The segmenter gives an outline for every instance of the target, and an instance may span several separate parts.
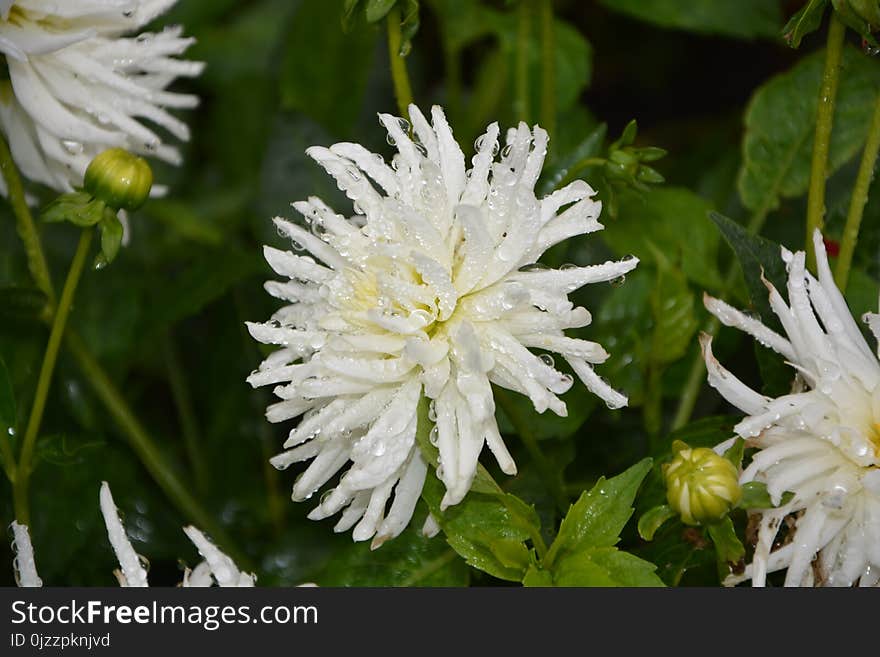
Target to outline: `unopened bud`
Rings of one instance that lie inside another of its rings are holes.
[[[120,148],[112,148],[102,152],[93,159],[86,171],[84,181],[84,189],[95,198],[101,200],[109,207],[115,209],[135,210],[145,202],[152,186],[152,171],[145,160]]]
[[[723,519],[738,502],[742,493],[739,485],[737,469],[732,463],[709,448],[691,448],[683,443],[677,441],[673,446],[675,454],[671,462],[663,466],[663,470],[667,487],[667,501],[671,508],[678,513],[685,524],[692,525],[712,524]]]

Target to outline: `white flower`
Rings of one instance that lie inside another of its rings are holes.
[[[93,157],[107,148],[116,146],[178,164],[181,158],[177,148],[163,143],[161,136],[142,121],[146,120],[184,141],[190,136],[187,125],[170,114],[165,108],[193,108],[199,103],[196,96],[165,91],[177,76],[197,76],[204,64],[177,59],[194,40],[181,37],[180,27],[168,28],[157,34],[144,33],[134,38],[124,38],[175,4],[174,0],[0,0],[0,53],[6,56],[11,86],[0,82],[0,127],[9,142],[14,159],[26,178],[64,192],[81,185],[85,169]],[[5,193],[5,185],[0,179],[0,192]]]
[[[430,440],[440,449],[437,475],[446,486],[443,508],[459,503],[469,490],[483,445],[487,444],[505,473],[514,474],[517,469],[498,431],[491,383],[526,395],[540,413],[548,409],[564,417],[567,407],[557,396],[572,387],[572,377],[555,369],[551,357],[535,355],[530,348],[559,353],[587,387],[614,409],[626,405],[626,398],[606,384],[590,366],[609,357],[600,344],[565,336],[564,330],[589,325],[590,312],[571,303],[568,294],[588,283],[617,279],[636,267],[637,259],[556,270],[534,265],[549,247],[570,237],[600,230],[600,203],[591,199],[595,192],[581,180],[538,200],[533,192],[547,151],[547,132],[521,124],[509,131],[499,160],[499,126],[493,123],[478,141],[470,170],[439,106],[432,109],[432,126],[415,106],[409,106],[415,142],[408,134],[409,124],[385,113],[379,117],[397,151],[390,164],[356,143],[341,143],[307,150],[353,202],[355,216],[338,215],[317,198],[293,204],[311,226],[311,231],[278,217],[276,228],[313,257],[265,247],[266,260],[287,281],[266,283],[267,292],[288,302],[267,324],[247,324],[254,339],[279,346],[247,380],[253,385],[281,384],[274,391],[281,401],[268,407],[267,418],[276,423],[304,415],[283,446],[288,450],[271,460],[279,468],[314,459],[293,486],[293,500],[306,500],[350,462],[349,468],[308,517],[319,520],[343,511],[335,531],[353,528],[354,540],[373,539],[373,547],[399,534],[409,522],[428,468],[415,442],[418,403],[423,394],[432,400],[430,416],[437,423]]]
[[[222,552],[196,528],[190,526],[183,529],[204,559],[194,569],[185,571],[181,587],[208,587],[215,583],[222,587],[250,587],[254,585],[254,575],[241,572],[230,558]],[[109,539],[120,566],[114,573],[121,587],[148,587],[147,571],[142,559],[134,549],[121,522],[108,485],[102,482],[99,499]],[[16,580],[20,587],[42,586],[42,581],[37,574],[33,550],[27,526],[13,522]]]
[[[787,568],[785,585],[876,585],[880,579],[880,363],[862,335],[832,277],[820,232],[814,235],[818,280],[805,270],[803,252],[791,253],[783,249],[782,256],[788,268],[788,306],[774,287],[767,282],[771,306],[785,330],[785,337],[718,300],[706,297],[706,307],[726,325],[740,328],[783,356],[798,374],[793,392],[773,400],[750,389],[719,364],[712,354],[710,337],[702,336],[710,383],[729,401],[749,415],[734,428],[749,446],[758,449],[741,476],[741,482],[764,482],[776,508],[762,510],[754,559],[742,575],[729,578],[728,585],[751,578],[753,585],[764,586],[767,573]],[[773,549],[781,524],[788,515],[794,519],[794,528],[781,547]],[[865,318],[876,338],[880,333],[880,315],[868,314]],[[793,492],[793,497],[783,504],[784,493]]]

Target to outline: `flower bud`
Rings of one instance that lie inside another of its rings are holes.
[[[113,209],[135,210],[143,204],[148,197],[152,184],[152,171],[145,160],[120,148],[112,148],[102,152],[93,159],[86,171],[84,181],[84,189],[95,198],[100,200]]]
[[[732,463],[709,448],[691,448],[683,443],[677,441],[673,446],[675,454],[671,462],[663,466],[663,470],[667,487],[667,500],[670,507],[678,513],[685,524],[692,525],[710,524],[722,520],[737,503],[741,496],[737,470]]]

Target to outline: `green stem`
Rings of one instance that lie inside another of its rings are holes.
[[[150,454],[151,462],[145,465],[160,486],[183,513],[217,538],[242,567],[248,568],[249,561],[234,546],[220,526],[216,524],[208,513],[192,498],[168,465],[141,426],[121,395],[79,337],[69,330],[65,338],[66,346],[73,354],[83,372],[106,406],[117,419],[132,446],[139,445],[134,450],[143,460],[145,452]],[[21,238],[24,242],[30,271],[35,281],[50,301],[48,320],[52,320],[54,291],[40,240],[26,204],[11,199],[17,198],[24,199],[19,175],[5,142],[0,135],[0,167],[10,192],[10,198]]]
[[[607,162],[603,157],[588,157],[578,161],[573,165],[572,165],[564,177],[555,187],[555,189],[559,189],[576,180],[580,175],[582,171],[590,167],[601,166]]]
[[[87,259],[94,230],[85,228],[81,233],[77,248],[65,282],[59,304],[53,319],[48,342],[39,374],[34,400],[24,436],[13,489],[14,507],[17,521],[22,524],[30,525],[28,497],[28,489],[35,446],[47,400],[60,346],[77,287]]]
[[[0,133],[0,171],[6,184],[8,192],[8,198],[16,218],[17,231],[25,247],[29,269],[32,277],[37,286],[46,296],[50,306],[54,306],[55,297],[50,274],[37,230],[29,208],[27,204],[21,179],[6,141]]]
[[[853,254],[856,246],[861,222],[875,168],[880,150],[880,95],[878,95],[870,128],[855,184],[853,190],[843,235],[840,252],[836,267],[835,276],[836,282],[841,291],[846,290]]]
[[[540,14],[541,42],[542,88],[540,118],[542,126],[551,136],[555,135],[556,121],[556,56],[554,18],[552,0],[541,0],[539,10]]]
[[[397,103],[400,116],[405,117],[409,115],[408,107],[413,101],[413,96],[404,58],[401,54],[402,41],[401,26],[401,16],[398,8],[394,7],[389,12],[386,19],[387,25],[388,47],[392,79]]]
[[[529,63],[531,11],[531,0],[520,0],[517,11],[516,75],[515,80],[515,112],[517,119],[528,123],[530,119],[529,96]]]
[[[816,229],[822,230],[825,210],[825,190],[827,167],[835,105],[846,26],[833,11],[827,39],[825,67],[823,73],[818,102],[807,205],[806,234],[806,246],[808,263],[815,270],[815,255],[813,245],[813,235]]]
[[[201,449],[201,436],[187,382],[181,365],[181,361],[172,336],[168,335],[163,341],[163,347],[166,369],[171,390],[175,405],[177,409],[187,455],[194,474],[198,490],[203,494],[207,491],[208,481],[208,473],[205,466],[204,450]]]
[[[66,337],[66,344],[95,393],[101,400],[126,437],[130,445],[155,481],[178,508],[201,529],[211,534],[218,544],[233,557],[240,567],[248,568],[248,561],[235,547],[224,530],[196,500],[167,462],[164,456],[142,426],[103,369],[91,354],[79,335],[71,330]]]
[[[705,363],[701,353],[697,353],[690,368],[671,427],[672,432],[679,429],[689,422],[705,377]],[[747,227],[750,234],[758,234],[761,230],[769,212],[771,200],[775,198],[775,194],[769,194],[766,201],[754,213]],[[734,261],[727,269],[719,294],[723,298],[734,284],[737,276],[738,263]],[[720,321],[712,315],[702,328],[702,332],[714,336],[720,328]]]
[[[496,401],[510,420],[536,466],[545,486],[550,493],[558,509],[563,515],[567,512],[571,502],[565,492],[565,488],[561,473],[555,465],[549,461],[538,446],[538,441],[523,414],[516,400],[505,390],[495,387],[494,389]]]

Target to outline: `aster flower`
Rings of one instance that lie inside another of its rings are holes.
[[[761,509],[755,556],[742,575],[730,577],[728,585],[751,579],[754,586],[764,586],[767,573],[786,569],[785,586],[877,584],[880,576],[880,364],[851,315],[844,298],[833,281],[821,235],[815,232],[818,278],[805,271],[805,253],[781,251],[788,270],[788,305],[771,283],[767,283],[771,307],[784,328],[785,337],[718,300],[706,297],[706,307],[726,325],[739,328],[784,357],[797,373],[792,393],[773,399],[753,391],[718,363],[712,354],[710,337],[701,336],[710,383],[731,403],[748,415],[734,429],[756,452],[740,477],[741,483],[764,482],[775,508]],[[794,524],[782,546],[775,545],[780,528],[788,517]],[[875,337],[880,337],[880,315],[870,313],[864,317]]]
[[[277,384],[273,392],[282,400],[268,407],[267,418],[275,423],[303,416],[272,463],[281,470],[296,462],[312,461],[293,486],[293,500],[306,500],[350,464],[308,517],[319,520],[342,512],[335,531],[353,530],[354,540],[373,539],[373,548],[400,533],[408,525],[429,468],[416,444],[417,408],[423,395],[430,399],[431,441],[438,447],[440,463],[436,473],[446,487],[442,508],[459,503],[470,489],[482,447],[487,444],[504,473],[515,474],[516,466],[498,431],[491,383],[524,394],[538,411],[568,412],[559,396],[573,385],[573,377],[556,369],[552,358],[530,349],[559,353],[587,388],[615,409],[628,401],[595,373],[592,366],[609,358],[600,344],[566,336],[564,330],[588,326],[591,313],[568,300],[568,294],[587,284],[617,279],[637,266],[635,258],[589,266],[548,269],[535,264],[544,251],[567,238],[600,230],[600,203],[591,199],[595,192],[581,180],[538,200],[533,192],[547,151],[548,134],[537,125],[532,131],[523,122],[508,131],[499,157],[499,126],[493,123],[478,141],[470,170],[440,107],[433,107],[431,125],[416,106],[409,106],[414,138],[409,137],[409,123],[383,113],[379,118],[397,152],[390,163],[352,142],[311,148],[306,152],[336,180],[338,187],[353,201],[354,215],[344,218],[315,197],[293,204],[312,229],[276,217],[277,229],[292,240],[296,253],[265,247],[264,254],[271,267],[287,281],[266,283],[268,293],[288,303],[267,323],[248,323],[252,337],[261,342],[279,346],[247,380],[254,386]]]
[[[254,585],[254,575],[241,572],[230,558],[222,552],[198,529],[188,526],[183,529],[204,559],[194,569],[185,571],[181,587],[209,587],[215,583],[222,587],[250,587]],[[144,587],[149,586],[143,559],[133,548],[119,517],[118,511],[107,483],[103,482],[100,491],[100,506],[110,542],[120,566],[114,573],[121,587]],[[23,587],[43,586],[37,573],[33,549],[27,526],[13,522],[16,582]]]
[[[69,3],[51,0],[0,0],[0,54],[5,55],[10,81],[0,84],[0,127],[9,142],[14,160],[26,178],[66,193],[81,184],[87,165],[98,153],[112,146],[179,164],[181,154],[142,121],[147,120],[183,141],[190,137],[187,125],[170,114],[166,109],[193,108],[199,103],[196,96],[165,91],[177,76],[198,76],[204,64],[177,59],[194,40],[182,37],[180,27],[167,28],[158,34],[145,33],[129,39],[122,36],[135,31],[175,4],[176,0],[83,0]],[[4,183],[0,179],[0,192],[5,193]]]

